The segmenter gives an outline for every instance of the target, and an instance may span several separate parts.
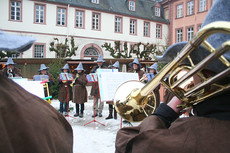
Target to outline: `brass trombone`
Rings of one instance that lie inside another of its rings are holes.
[[[230,64],[228,60],[222,55],[227,52],[230,48],[230,40],[223,43],[220,47],[216,49],[211,46],[206,40],[210,35],[217,33],[221,33],[230,34],[230,22],[218,21],[220,22],[214,22],[203,27],[197,34],[180,52],[173,60],[169,63],[150,81],[146,85],[142,86],[132,85],[132,81],[127,82],[121,85],[117,90],[115,94],[114,101],[114,105],[117,111],[121,116],[127,120],[131,121],[139,121],[143,120],[147,116],[149,115],[155,110],[147,104],[154,104],[154,96],[152,92],[160,83],[165,87],[182,101],[182,105],[178,106],[179,107],[186,108],[196,104],[224,91],[229,90],[230,84],[222,84],[218,82],[225,77],[229,76],[230,72]],[[206,67],[216,59],[219,59],[226,68],[221,72],[212,77],[206,77],[201,73]],[[201,45],[211,52],[209,55],[197,64],[194,64],[190,56],[190,55],[195,49]],[[186,90],[180,87],[184,83],[195,75],[199,76],[202,81],[198,84]],[[186,70],[187,72],[185,75],[178,79],[178,75],[181,70]],[[183,61],[187,59],[191,64],[184,66]],[[137,118],[138,113],[146,115],[141,117],[143,118]],[[211,87],[215,89],[211,92],[206,90],[206,89]],[[165,81],[168,75],[170,76],[168,82]],[[129,89],[133,86],[133,90]],[[145,109],[147,107],[150,109]]]

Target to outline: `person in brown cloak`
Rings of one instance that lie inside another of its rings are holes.
[[[61,114],[45,101],[38,97],[34,95],[29,93],[20,86],[10,79],[2,74],[0,74],[0,142],[0,152],[3,153],[67,153],[73,153],[73,134],[72,129],[70,125]],[[11,51],[17,51],[22,52],[30,48],[35,40],[34,38],[22,36],[11,35],[0,31],[0,50]]]
[[[84,103],[87,102],[87,98],[88,96],[87,92],[86,85],[88,82],[86,78],[86,74],[84,73],[85,71],[83,67],[82,63],[79,63],[78,67],[75,69],[73,70],[77,71],[77,73],[73,82],[73,102],[76,103],[76,114],[74,114],[75,117],[79,116],[81,118],[83,117],[84,111]],[[80,115],[79,112],[79,105],[80,107]]]
[[[57,79],[59,84],[59,88],[58,99],[60,102],[60,110],[59,110],[61,114],[65,115],[63,116],[68,116],[69,108],[69,101],[72,100],[72,87],[70,86],[72,82],[73,81],[68,79],[73,79],[72,77],[68,77],[73,75],[71,74],[70,73],[69,65],[65,64],[63,68],[61,68],[61,72],[63,73],[59,74],[59,75]],[[62,78],[63,74],[66,77]]]
[[[211,97],[197,104],[192,106],[194,115],[191,117],[179,118],[179,114],[181,109],[176,106],[182,103],[176,96],[167,104],[161,103],[154,113],[143,120],[139,126],[120,129],[117,134],[115,148],[116,146],[116,153],[173,153],[212,153],[229,152],[230,148],[230,101],[229,103],[230,94],[230,90],[224,90],[219,94]],[[219,26],[230,23],[230,0],[216,0],[206,17],[203,23],[202,27],[210,23],[217,21],[229,21],[227,22],[219,22]],[[178,52],[184,47],[187,42],[180,42],[169,47],[162,57],[158,57],[158,61],[167,63],[171,61],[176,57]],[[222,70],[226,70],[227,66],[218,59],[209,64],[201,73],[207,78],[212,75],[219,74]],[[216,33],[205,40],[210,43],[215,48],[220,47],[225,41],[229,46],[230,35],[222,33]],[[200,46],[194,50],[190,56],[195,65],[197,64],[211,53],[202,46]],[[226,80],[221,80],[216,83],[229,86],[230,81],[228,72],[228,76],[224,76]],[[230,52],[228,49],[227,52],[223,55],[228,62],[230,61]],[[204,89],[210,91],[218,87],[212,84],[211,88]],[[195,85],[197,80],[197,79],[195,74],[194,79]]]

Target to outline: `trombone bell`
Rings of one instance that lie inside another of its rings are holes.
[[[119,86],[115,93],[114,101],[114,105],[116,110],[121,116],[123,118],[131,122],[137,122],[141,121],[145,118],[153,113],[155,109],[156,103],[156,99],[154,93],[152,92],[148,95],[144,97],[140,96],[139,95],[139,90],[145,86],[145,84],[139,81],[137,81],[131,80],[133,81],[128,81]]]

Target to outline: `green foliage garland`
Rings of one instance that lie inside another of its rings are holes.
[[[130,58],[133,56],[130,54],[135,54],[137,58],[148,60],[149,60],[153,59],[150,57],[153,56],[157,53],[156,49],[156,45],[147,43],[147,44],[142,43],[140,42],[136,44],[132,45],[131,46],[130,51],[128,51],[127,42],[124,43],[123,48],[125,49],[121,50],[121,45],[120,41],[115,41],[115,47],[113,48],[110,43],[106,43],[101,47],[105,48],[106,51],[110,52],[110,55],[115,58]],[[141,52],[141,46],[143,46],[143,50]]]
[[[53,50],[56,54],[57,52],[57,57],[60,58],[70,57],[74,55],[76,56],[76,52],[78,48],[78,47],[75,46],[74,38],[72,37],[71,36],[70,45],[69,47],[68,43],[68,39],[66,38],[64,43],[58,41],[60,40],[58,38],[54,38],[54,41],[50,43],[50,47],[49,48],[52,53]]]

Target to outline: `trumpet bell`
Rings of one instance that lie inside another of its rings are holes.
[[[156,107],[156,99],[154,93],[152,92],[147,96],[139,100],[136,100],[136,93],[138,93],[140,89],[144,87],[146,85],[145,84],[139,81],[131,80],[133,81],[128,81],[120,85],[117,89],[115,93],[114,100],[114,104],[115,108],[118,113],[122,118],[131,122],[137,122],[141,121],[145,118],[153,113]]]

